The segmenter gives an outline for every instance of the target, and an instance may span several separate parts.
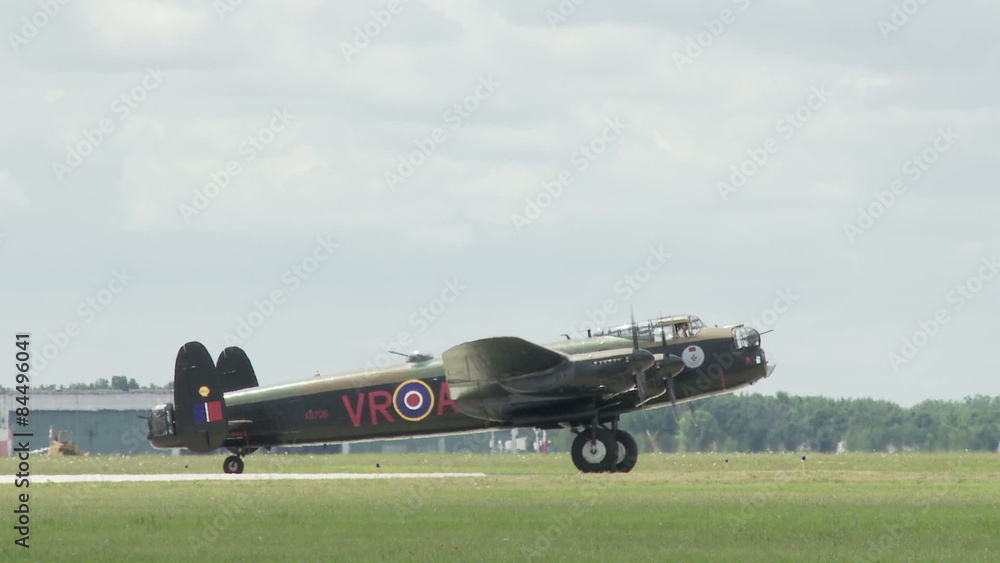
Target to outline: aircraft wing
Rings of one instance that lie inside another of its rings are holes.
[[[503,336],[463,343],[447,350],[442,354],[442,358],[450,393],[459,411],[466,415],[488,420],[509,420],[518,412],[551,406],[551,400],[538,399],[536,394],[559,385],[565,379],[562,374],[571,373],[570,358],[564,354],[516,337]]]
[[[505,336],[484,339],[464,343],[449,349],[442,354],[442,358],[447,378],[450,386],[477,386],[481,384],[500,382],[551,371],[567,363],[570,359],[563,354],[516,337]]]

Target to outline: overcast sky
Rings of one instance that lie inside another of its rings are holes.
[[[385,348],[436,352],[464,341],[504,333],[548,343],[593,324],[625,324],[631,306],[639,319],[674,313],[695,313],[712,326],[754,322],[777,369],[756,391],[891,399],[903,403],[1000,393],[996,360],[1000,295],[1000,193],[994,173],[1000,127],[998,4],[986,0],[953,2],[718,0],[670,6],[659,3],[493,1],[321,2],[134,2],[40,2],[0,4],[0,104],[5,132],[0,141],[0,253],[3,292],[0,339],[29,330],[37,358],[35,383],[71,383],[122,374],[144,383],[170,381],[177,347],[189,340],[202,340],[214,354],[237,340],[247,350],[263,385],[386,362]]]

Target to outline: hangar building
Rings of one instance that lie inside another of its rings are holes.
[[[128,391],[106,390],[83,391],[73,390],[52,391],[30,390],[28,404],[29,409],[28,426],[19,426],[16,408],[23,406],[15,401],[19,394],[10,391],[0,391],[0,455],[10,456],[14,448],[13,433],[32,433],[28,439],[32,450],[48,446],[49,431],[70,431],[74,442],[83,450],[95,454],[126,454],[151,453],[155,451],[146,440],[147,429],[145,421],[137,417],[145,417],[153,406],[172,401],[172,390],[134,390]]]

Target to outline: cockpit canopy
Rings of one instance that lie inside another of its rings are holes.
[[[667,340],[687,338],[695,336],[706,326],[699,317],[692,315],[676,315],[654,319],[649,321],[636,323],[639,340],[643,342],[658,342],[665,338]],[[632,339],[632,324],[628,324],[615,327],[597,329],[592,332],[592,336],[613,336],[628,339]]]

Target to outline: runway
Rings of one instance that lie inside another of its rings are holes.
[[[199,481],[247,481],[270,480],[366,480],[389,479],[428,479],[485,477],[486,473],[293,473],[289,474],[279,473],[250,473],[236,474],[214,473],[209,474],[193,473],[181,473],[177,474],[86,474],[66,475],[32,475],[31,483],[59,483],[140,482]]]

